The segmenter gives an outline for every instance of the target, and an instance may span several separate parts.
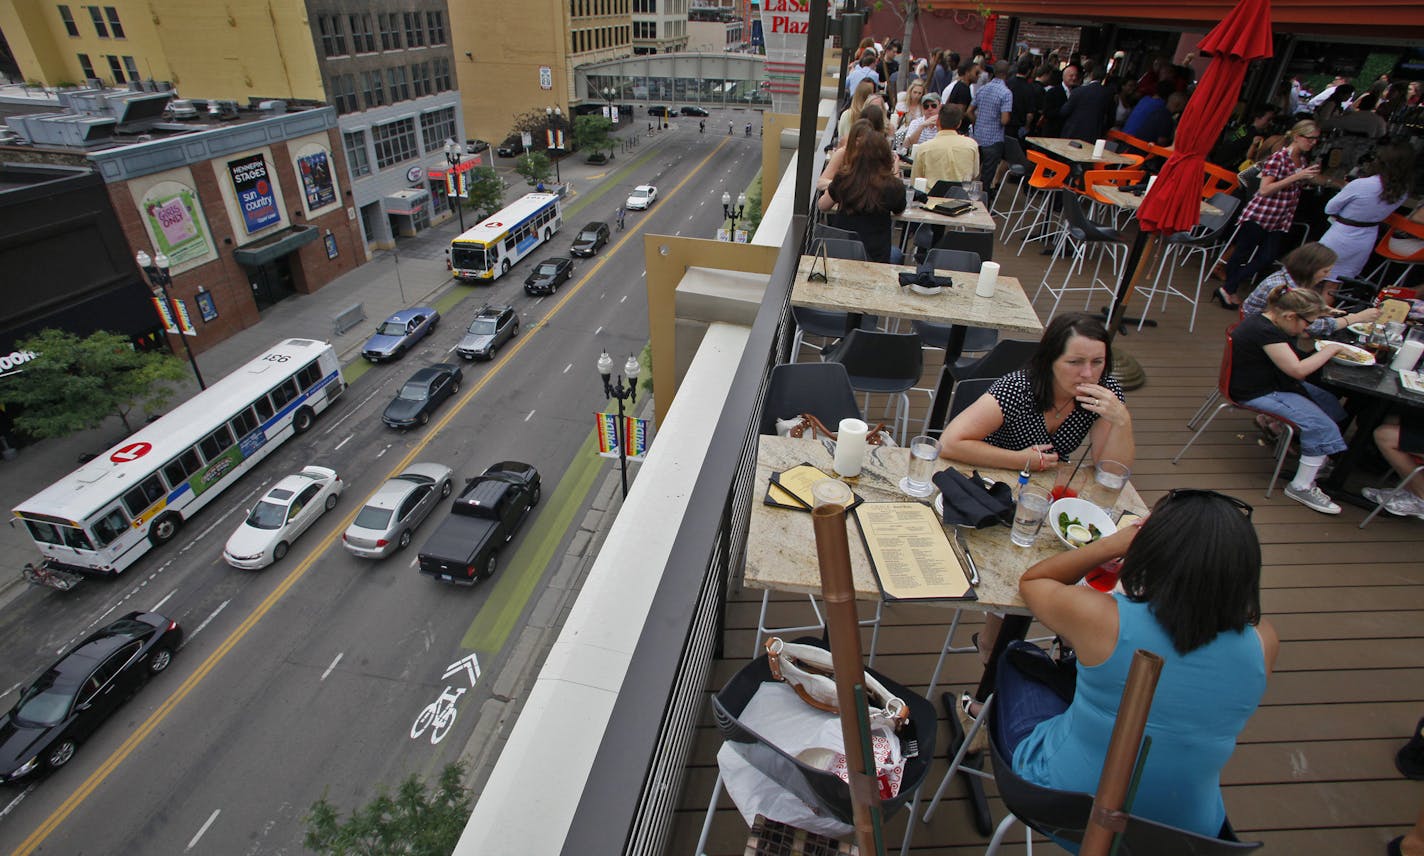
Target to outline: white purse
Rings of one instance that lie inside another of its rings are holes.
[[[838,714],[838,702],[831,653],[823,648],[795,643],[786,643],[779,636],[767,638],[765,644],[771,676],[788,684],[803,701],[817,709]],[[863,671],[863,683],[865,687],[871,729],[881,725],[896,733],[909,720],[909,710],[904,701],[893,695],[871,674]]]

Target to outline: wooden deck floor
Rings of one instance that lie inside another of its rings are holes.
[[[1363,532],[1356,527],[1366,513],[1348,505],[1340,516],[1324,516],[1284,498],[1279,488],[1269,500],[1263,495],[1271,469],[1271,449],[1260,446],[1248,416],[1225,412],[1176,467],[1170,461],[1189,436],[1184,424],[1216,382],[1225,325],[1234,317],[1210,303],[1200,307],[1195,334],[1188,334],[1186,305],[1173,300],[1165,314],[1153,306],[1162,326],[1118,338],[1116,346],[1139,359],[1147,375],[1146,385],[1128,395],[1138,442],[1133,482],[1149,504],[1173,486],[1209,488],[1236,494],[1251,503],[1264,551],[1263,608],[1282,636],[1281,654],[1261,707],[1242,734],[1235,755],[1223,773],[1228,814],[1243,839],[1264,841],[1271,852],[1302,854],[1375,854],[1413,822],[1424,800],[1424,787],[1397,774],[1392,757],[1424,712],[1424,521],[1380,515]],[[946,609],[887,607],[875,666],[920,691],[925,689],[951,614]],[[669,855],[693,854],[717,772],[715,756],[721,742],[708,708],[701,723]],[[982,853],[987,840],[974,832],[962,787],[955,785],[931,824],[915,823],[912,851],[919,856]],[[760,591],[733,588],[726,616],[725,659],[715,663],[708,695],[740,669],[753,645]],[[724,793],[718,805],[706,853],[742,854],[748,828]],[[1031,247],[1019,258],[1001,245],[995,252],[1006,274],[1018,276],[1033,293],[1047,260]],[[949,657],[947,688],[958,692],[977,681],[977,657],[962,654]],[[771,622],[805,624],[809,614],[804,598],[776,597]],[[927,779],[931,790],[944,773],[948,729],[941,710],[939,756]],[[888,822],[888,844],[897,849],[905,833],[905,811]],[[1023,852],[1020,828],[1006,853]],[[1081,307],[1082,294],[1065,298],[1065,307]],[[1039,300],[1041,318],[1052,303]],[[990,799],[997,820],[1003,807]]]

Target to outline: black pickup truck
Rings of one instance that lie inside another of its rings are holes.
[[[467,481],[464,491],[453,503],[452,512],[431,535],[419,552],[419,571],[440,580],[458,584],[473,585],[476,580],[491,577],[496,569],[498,551],[512,539],[529,511],[539,502],[541,495],[540,473],[531,465],[514,460],[492,464],[482,475]]]

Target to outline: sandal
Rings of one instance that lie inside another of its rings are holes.
[[[976,718],[982,710],[982,703],[975,699],[972,694],[966,691],[960,697],[958,702],[955,706],[955,712],[965,735],[969,734],[975,723]],[[970,743],[968,752],[972,754],[988,750],[989,744],[988,723],[984,723],[979,729]]]

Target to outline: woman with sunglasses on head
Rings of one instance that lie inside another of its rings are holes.
[[[1315,483],[1316,475],[1328,456],[1346,450],[1339,426],[1348,416],[1336,397],[1305,380],[1345,348],[1340,343],[1320,341],[1316,352],[1302,359],[1292,346],[1316,320],[1330,313],[1321,296],[1313,290],[1282,285],[1273,290],[1262,313],[1246,317],[1233,331],[1229,389],[1231,400],[1294,424],[1298,428],[1301,451],[1297,472],[1285,489],[1286,496],[1321,513],[1338,514],[1341,509]]]
[[[1306,120],[1297,123],[1287,135],[1288,144],[1259,165],[1261,181],[1258,191],[1242,211],[1239,230],[1232,245],[1232,256],[1227,266],[1225,283],[1211,298],[1234,310],[1241,305],[1235,294],[1242,283],[1250,279],[1276,259],[1279,254],[1282,240],[1291,227],[1301,191],[1301,184],[1321,174],[1319,165],[1310,163],[1309,156],[1320,140],[1320,130],[1314,121]]]
[[[1260,617],[1259,590],[1262,554],[1246,503],[1212,491],[1176,490],[1157,502],[1147,520],[1034,565],[1022,577],[1019,591],[1036,618],[1072,646],[1077,656],[1076,680],[1069,699],[1030,676],[1051,665],[1042,650],[1024,641],[1011,644],[997,671],[995,739],[1021,777],[1049,788],[1095,793],[1134,652],[1143,648],[1165,659],[1145,728],[1152,741],[1130,813],[1207,836],[1218,836],[1227,818],[1220,790],[1220,772],[1233,753],[1237,737],[1258,706],[1280,647],[1274,628]],[[1077,584],[1090,570],[1121,557],[1121,593],[1108,594]]]

